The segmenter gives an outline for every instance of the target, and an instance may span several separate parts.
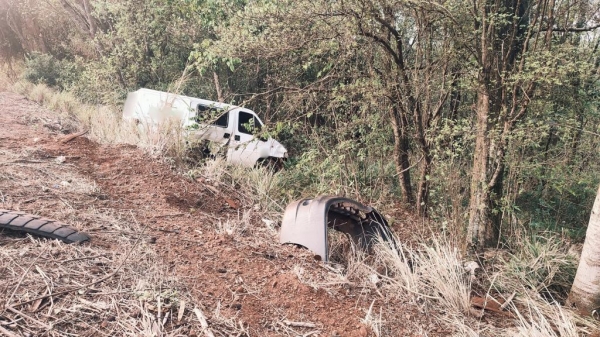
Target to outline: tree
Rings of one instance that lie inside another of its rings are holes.
[[[498,210],[503,191],[506,164],[505,160],[510,140],[514,133],[515,126],[526,117],[531,103],[540,92],[538,88],[541,83],[551,83],[577,67],[573,59],[563,59],[563,50],[579,47],[565,44],[555,35],[567,32],[579,32],[596,29],[594,25],[579,28],[569,27],[570,21],[561,22],[561,17],[578,17],[577,22],[587,22],[586,17],[595,15],[582,11],[569,1],[564,3],[544,0],[481,0],[476,3],[474,21],[476,36],[472,45],[479,68],[476,84],[475,121],[475,137],[469,207],[468,240],[476,249],[497,244],[500,231],[499,219],[494,219],[493,212]]]
[[[467,55],[459,56],[454,44],[457,40],[450,25],[451,18],[436,6],[425,2],[405,3],[390,1],[347,1],[336,3],[325,1],[283,1],[276,4],[253,2],[227,27],[218,30],[220,39],[212,48],[218,58],[237,58],[241,60],[241,66],[256,70],[257,86],[251,88],[263,101],[275,96],[286,96],[284,101],[301,103],[284,110],[289,118],[291,112],[309,115],[318,114],[326,124],[330,122],[338,142],[356,146],[356,141],[344,142],[340,125],[352,125],[355,129],[352,133],[360,136],[363,143],[368,135],[386,133],[393,139],[392,152],[388,155],[395,167],[397,183],[404,203],[415,207],[419,215],[426,215],[429,202],[429,194],[433,161],[431,137],[435,136],[439,122],[451,109],[449,97],[457,78],[457,61]],[[378,125],[368,124],[371,120],[386,121]],[[369,143],[373,149],[384,144]]]
[[[581,256],[575,279],[572,286],[568,301],[571,304],[576,306],[578,310],[584,314],[589,314],[594,310],[600,308],[600,185],[597,194],[592,210],[586,234],[585,240]]]

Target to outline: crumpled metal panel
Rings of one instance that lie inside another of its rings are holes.
[[[327,231],[329,227],[347,234],[351,237],[355,244],[368,251],[376,239],[380,237],[394,246],[396,245],[387,223],[383,216],[372,208],[351,199],[333,196],[319,196],[313,199],[303,199],[290,203],[284,213],[280,235],[280,242],[302,245],[321,257],[322,261],[328,261],[328,244]]]

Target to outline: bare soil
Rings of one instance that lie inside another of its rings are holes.
[[[21,96],[5,92],[0,94],[0,153],[27,153],[24,157],[38,169],[57,164],[66,177],[83,177],[97,186],[83,198],[74,194],[60,193],[60,181],[48,181],[43,184],[25,181],[18,190],[0,176],[0,207],[42,215],[51,215],[88,233],[92,239],[89,245],[117,251],[120,243],[114,236],[120,230],[89,221],[84,214],[92,209],[130,215],[125,221],[136,221],[143,230],[143,242],[154,250],[171,275],[182,281],[195,304],[205,308],[210,327],[213,312],[218,309],[221,315],[237,319],[250,336],[374,336],[373,331],[363,321],[369,307],[376,316],[381,314],[385,336],[448,335],[447,328],[435,321],[436,312],[423,312],[418,303],[405,303],[393,294],[382,294],[376,286],[368,287],[346,281],[335,284],[318,283],[315,279],[327,280],[328,269],[305,250],[292,246],[278,244],[277,236],[252,209],[253,205],[245,205],[239,190],[224,186],[210,186],[177,173],[166,163],[131,145],[101,145],[82,136],[64,144],[59,141],[66,131],[52,113]],[[218,229],[224,222],[248,220],[234,236]],[[52,210],[67,207],[75,214],[81,214],[79,222],[69,218],[60,219],[61,213]],[[110,331],[110,325],[116,323],[110,321],[85,335],[101,335]],[[288,321],[310,323],[309,327],[290,325]],[[312,282],[301,280],[298,275],[310,275]],[[21,240],[18,244],[29,245],[31,241]],[[195,331],[186,331],[183,335],[196,335]],[[412,232],[405,223],[402,231]],[[0,156],[0,163],[11,164]],[[5,289],[7,295],[13,289]]]

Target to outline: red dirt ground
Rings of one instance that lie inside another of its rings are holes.
[[[212,311],[219,305],[224,316],[236,317],[248,327],[251,336],[279,336],[284,334],[277,323],[285,320],[315,323],[318,329],[297,328],[305,333],[319,329],[319,336],[351,336],[362,337],[375,335],[361,321],[372,302],[375,313],[383,312],[384,328],[389,336],[447,335],[446,331],[434,322],[429,314],[421,315],[416,305],[382,298],[376,289],[367,289],[349,284],[336,285],[315,289],[301,282],[294,272],[294,266],[300,266],[309,271],[326,273],[326,269],[306,251],[295,247],[278,245],[276,236],[270,235],[270,241],[248,234],[239,236],[217,235],[214,223],[229,218],[237,218],[244,208],[253,206],[240,204],[240,209],[233,209],[225,198],[241,203],[236,192],[224,189],[218,194],[201,183],[177,174],[168,166],[133,146],[125,145],[111,146],[98,144],[82,136],[64,144],[57,141],[62,135],[52,129],[54,116],[38,105],[12,93],[0,93],[0,148],[13,151],[26,147],[36,149],[36,156],[43,158],[66,156],[65,169],[84,176],[96,183],[100,190],[95,201],[97,207],[130,212],[145,229],[150,242],[173,273],[187,284],[196,301]],[[26,200],[16,195],[11,206],[22,211],[35,212],[47,199]],[[103,231],[109,230],[89,224],[89,228],[84,228],[92,237],[92,245],[112,245],[117,244],[103,239]],[[260,232],[265,227],[261,220],[252,218],[250,225]],[[75,208],[84,206],[73,203]]]

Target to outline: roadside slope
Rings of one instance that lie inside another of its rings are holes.
[[[362,321],[370,307],[385,320],[383,332],[388,336],[433,335],[447,333],[426,315],[420,315],[415,306],[379,293],[376,285],[355,284],[331,268],[326,268],[305,250],[277,244],[277,229],[265,223],[251,205],[238,205],[239,193],[226,186],[209,186],[174,173],[168,165],[130,145],[109,146],[98,144],[82,136],[64,144],[58,141],[61,136],[51,125],[60,124],[51,113],[18,95],[0,92],[0,151],[19,157],[16,161],[22,164],[34,163],[36,170],[45,170],[52,166],[62,172],[64,179],[44,182],[23,180],[19,186],[30,186],[20,190],[8,179],[0,179],[0,208],[19,210],[56,218],[89,233],[93,239],[90,245],[100,245],[108,249],[118,250],[119,236],[133,235],[124,226],[95,223],[87,213],[98,212],[123,215],[119,221],[134,222],[144,246],[155,252],[167,273],[184,283],[194,305],[204,308],[210,322],[227,320],[252,336],[274,336],[313,333],[324,336],[364,336],[373,335],[369,326]],[[68,191],[76,181],[69,177],[80,177],[94,186],[81,197]],[[310,322],[305,327],[289,322]],[[138,263],[132,260],[125,263]]]

